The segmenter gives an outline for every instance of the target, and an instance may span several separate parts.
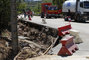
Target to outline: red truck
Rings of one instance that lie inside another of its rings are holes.
[[[43,17],[49,18],[53,17],[57,18],[60,17],[60,13],[62,12],[61,8],[59,11],[57,7],[57,6],[52,5],[52,3],[42,3],[41,6],[41,18],[45,18]]]

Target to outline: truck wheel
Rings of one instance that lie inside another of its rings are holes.
[[[54,17],[57,18],[57,16]]]
[[[66,17],[63,18],[65,19],[63,20],[68,21],[68,18]]]
[[[81,18],[79,13],[76,17],[77,17],[76,23],[77,22],[81,22],[82,20],[82,16]]]
[[[77,17],[77,22],[80,22],[80,16]]]
[[[56,17],[60,18],[61,17],[60,14]]]
[[[82,22],[85,23],[86,23],[86,21],[83,17]]]
[[[76,18],[75,16],[74,21],[77,22],[77,17]]]
[[[44,18],[44,13],[42,11],[41,16],[41,18]]]
[[[60,18],[60,16],[57,17]]]
[[[51,16],[48,17],[51,18]]]
[[[78,15],[77,18],[77,22],[81,22],[85,23],[87,21],[83,18],[81,17],[83,16]]]
[[[46,14],[46,18],[49,18],[48,14]]]

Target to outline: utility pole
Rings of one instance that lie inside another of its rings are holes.
[[[13,54],[12,52],[13,56],[14,57],[18,52],[18,39],[17,26],[17,13],[16,4],[16,0],[10,0],[11,2],[11,34],[12,44],[12,48]]]

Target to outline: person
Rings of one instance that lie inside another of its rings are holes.
[[[69,8],[68,10],[68,15],[67,13],[68,19],[68,21],[71,22],[71,13]]]
[[[31,16],[30,18],[31,14],[31,10],[29,9],[27,12],[27,13],[29,20],[31,20]]]
[[[24,18],[26,18],[26,12],[23,8]]]

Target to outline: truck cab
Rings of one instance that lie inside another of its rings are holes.
[[[60,15],[61,11],[60,13],[57,7],[58,6],[51,6],[53,5],[49,6],[48,7],[47,12],[47,16],[45,17],[56,17],[54,18],[60,17]]]
[[[89,20],[89,0],[81,0],[78,2],[77,15],[76,16],[78,17],[75,17],[75,20],[81,22],[85,22]],[[77,18],[77,19],[76,20],[76,18]]]
[[[62,12],[61,8],[59,11],[57,7],[57,6],[52,5],[52,3],[42,3],[41,10],[41,18],[47,17],[46,18],[56,17],[54,18],[60,17],[60,13]]]
[[[83,22],[87,22],[85,21],[89,20],[89,0],[79,0],[77,4],[76,1],[77,0],[68,0],[70,1],[66,1],[63,3],[63,7],[62,12],[66,15],[68,12],[68,8],[70,10],[72,19],[76,20],[74,21]],[[77,6],[77,7],[76,8],[76,6]],[[76,9],[77,9],[77,10],[76,11]]]

